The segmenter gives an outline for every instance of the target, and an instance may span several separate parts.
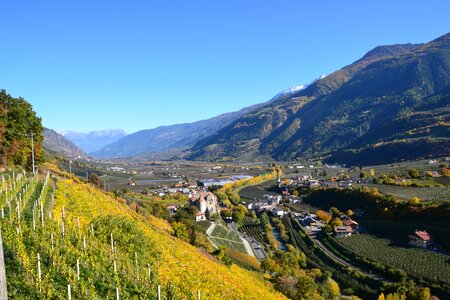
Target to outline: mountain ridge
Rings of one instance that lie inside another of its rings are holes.
[[[339,159],[338,151],[357,151],[348,147],[360,139],[359,147],[368,146],[369,141],[365,141],[362,137],[383,124],[395,120],[403,111],[416,110],[434,101],[439,107],[443,106],[447,94],[444,90],[450,83],[449,48],[449,34],[425,44],[411,44],[376,47],[355,62],[313,83],[303,90],[295,93],[290,97],[281,99],[242,117],[213,135],[198,141],[186,155],[186,159],[203,160],[238,160],[243,157],[256,159],[264,156],[279,160],[293,160],[307,156],[334,156]],[[445,126],[441,135],[445,138],[450,136]],[[395,136],[387,131],[386,140],[393,140]],[[445,123],[448,118],[448,113],[440,116]],[[412,120],[403,117],[402,121],[411,124]],[[407,135],[397,133],[397,137],[408,138]],[[449,149],[448,143],[444,141],[440,144]],[[429,121],[436,117],[431,113]],[[383,139],[372,142],[380,143]]]
[[[72,142],[68,140],[62,135],[53,130],[48,128],[44,128],[44,136],[43,147],[50,151],[70,157],[86,157],[88,156],[84,151],[79,148]]]

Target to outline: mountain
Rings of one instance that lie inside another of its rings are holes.
[[[54,152],[70,157],[87,157],[87,154],[73,143],[68,140],[63,136],[59,134],[55,131],[51,129],[45,128],[43,133],[44,137],[43,146],[47,149]]]
[[[91,153],[97,151],[101,149],[107,145],[113,143],[122,138],[126,136],[126,134],[123,130],[119,129],[114,129],[110,130],[106,130],[94,131],[86,133],[82,133],[71,131],[62,131],[60,134],[83,150],[87,153]]]
[[[260,158],[267,158],[281,160],[292,160],[308,157],[321,157],[330,162],[338,162],[350,164],[363,164],[396,161],[407,158],[414,158],[444,155],[450,155],[450,33],[426,44],[408,44],[376,47],[356,62],[318,80],[301,90],[275,100],[243,116],[221,129],[216,133],[197,142],[184,156],[189,159],[200,160],[246,160]]]
[[[225,113],[212,118],[191,123],[178,124],[169,126],[161,126],[153,129],[143,130],[137,132],[126,136],[117,141],[106,146],[102,149],[91,153],[94,156],[100,158],[113,158],[149,155],[156,153],[169,152],[171,157],[181,150],[193,145],[197,141],[217,131],[242,116],[260,107],[265,104],[257,104],[240,110],[236,112]]]

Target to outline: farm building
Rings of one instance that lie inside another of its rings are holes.
[[[432,240],[428,232],[427,231],[423,231],[415,230],[415,232],[414,234],[409,236],[409,244],[412,246],[422,248],[428,248],[430,245],[431,247]]]
[[[342,222],[344,226],[348,226],[352,228],[353,233],[355,233],[358,229],[359,223],[358,223],[350,218],[345,218],[347,219],[342,220]]]
[[[349,226],[338,226],[334,228],[334,232],[336,237],[338,238],[342,237],[346,237],[351,236],[353,231],[351,227]]]

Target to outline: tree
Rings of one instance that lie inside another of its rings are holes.
[[[315,282],[314,283],[314,279],[308,276],[304,275],[305,276],[300,276],[299,275],[297,285],[296,283],[298,298],[301,299],[310,299],[312,298],[313,294],[315,294],[317,290],[317,286]]]
[[[31,171],[31,138],[30,134],[33,133],[34,137],[34,142],[35,160],[40,161],[41,144],[43,140],[43,128],[41,118],[37,117],[30,104],[24,98],[14,98],[7,94],[5,90],[0,90],[0,165],[12,164],[25,167]]]
[[[232,265],[232,262],[229,256],[227,255],[226,254],[226,247],[224,246],[220,246],[218,249],[213,252],[213,255],[226,266],[229,267]]]
[[[330,225],[334,227],[342,226],[343,224],[341,220],[340,219],[336,217],[337,218],[335,218],[331,221]]]
[[[275,282],[275,285],[278,291],[279,291],[291,299],[295,299],[297,291],[296,286],[297,282],[298,284],[298,279],[292,276],[287,276],[283,275],[283,276],[278,277]]]
[[[431,297],[431,293],[429,288],[427,287],[420,289],[417,296],[418,296],[417,299],[420,300],[429,300]]]
[[[229,195],[229,199],[232,203],[236,205],[237,204],[240,202],[240,196],[236,193],[231,193],[231,195]]]
[[[180,222],[174,222],[172,225],[174,233],[172,234],[176,237],[187,241],[189,240],[189,236],[186,225]]]
[[[263,213],[260,218],[262,226],[264,226],[270,223],[268,215],[265,213]]]
[[[227,200],[228,200],[228,196],[225,192],[218,190],[216,192],[215,190],[215,195],[216,195],[219,202],[222,203]]]
[[[320,210],[316,211],[316,213],[317,217],[324,221],[325,223],[329,223],[331,219],[332,218],[330,214],[322,210]]]
[[[448,168],[443,168],[442,171],[442,175],[446,177],[450,177],[450,169]]]
[[[368,173],[364,171],[361,171],[359,177],[362,179],[366,179],[368,177]]]
[[[416,195],[416,197],[412,197],[408,202],[409,205],[415,206],[419,204],[420,204],[420,197],[419,199]]]
[[[349,209],[346,211],[346,215],[349,217],[351,217],[353,215],[353,211]]]
[[[323,295],[324,295],[326,299],[336,299],[340,296],[340,292],[339,285],[333,279],[329,278],[330,279],[327,279],[323,285]]]
[[[418,178],[420,177],[420,173],[417,169],[413,168],[408,171],[408,175],[412,178]]]
[[[340,216],[341,212],[340,214],[339,208],[338,210],[336,207],[331,207],[330,210],[332,217],[336,217]]]
[[[246,214],[246,209],[244,206],[240,205],[239,205],[235,207],[234,207],[232,215],[234,221],[238,223],[240,223],[244,218]]]
[[[369,175],[370,177],[374,177],[375,176],[375,172],[373,168],[372,167],[369,171]]]
[[[88,177],[88,182],[89,182],[97,186],[100,186],[102,183],[101,179],[99,177],[96,173],[92,172],[91,172]]]

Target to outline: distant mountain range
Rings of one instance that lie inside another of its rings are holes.
[[[450,33],[429,43],[417,45],[409,44],[377,47],[368,53],[360,60],[315,82],[304,89],[269,103],[237,119],[217,132],[199,141],[185,154],[185,158],[196,160],[249,160],[263,158],[269,158],[279,160],[294,160],[306,157],[320,157],[330,162],[338,162],[350,164],[363,164],[378,163],[450,154]]]
[[[106,130],[94,131],[86,133],[81,133],[73,131],[61,131],[60,134],[83,150],[87,153],[90,154],[101,149],[107,145],[113,143],[127,135],[123,130],[119,129],[113,129],[111,130]]]
[[[44,128],[43,137],[44,135],[43,146],[44,148],[53,152],[69,157],[77,158],[82,157],[86,157],[88,156],[84,151],[79,148],[73,143],[69,141],[61,135],[52,129]]]
[[[168,152],[172,156],[180,153],[180,151],[189,147],[199,140],[212,134],[239,118],[252,111],[264,105],[264,103],[242,109],[236,112],[225,113],[212,118],[191,123],[187,123],[168,126],[162,126],[152,129],[138,131],[104,147],[103,149],[90,153],[94,156],[100,158],[112,158],[129,157],[147,155],[163,152]]]

